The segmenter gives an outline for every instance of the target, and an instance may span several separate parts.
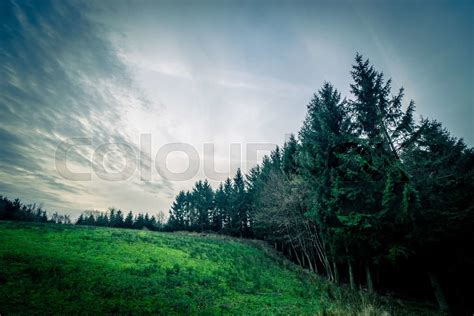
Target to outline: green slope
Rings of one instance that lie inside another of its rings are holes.
[[[134,314],[301,314],[321,314],[323,310],[336,312],[342,308],[339,304],[329,300],[331,293],[326,283],[297,268],[288,269],[283,260],[276,260],[257,247],[226,238],[173,233],[161,233],[130,230],[23,223],[0,222],[0,315],[45,313],[67,314],[74,313],[101,314],[105,313]]]

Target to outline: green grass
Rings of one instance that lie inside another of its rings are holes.
[[[175,233],[162,233],[143,231],[43,224],[0,222],[0,314],[128,314],[285,314],[344,314],[351,305],[334,298],[336,291],[324,281],[315,277],[280,258],[260,243],[242,242],[228,238]],[[365,304],[357,309],[374,308],[372,303]]]

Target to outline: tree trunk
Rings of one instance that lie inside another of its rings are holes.
[[[437,301],[440,309],[440,311],[447,313],[449,312],[449,308],[443,291],[441,285],[437,276],[434,272],[429,272],[429,276],[432,287]]]
[[[337,285],[339,282],[339,278],[338,269],[335,261],[333,259],[333,269],[334,277],[334,281]]]
[[[371,272],[369,267],[370,266],[366,265],[366,277],[367,289],[369,293],[373,293],[374,291],[373,283],[372,278]]]
[[[311,262],[311,258],[310,257],[306,251],[304,251],[304,254],[307,260],[309,269],[313,272],[315,272],[315,271]]]
[[[355,288],[355,284],[353,272],[352,264],[349,259],[348,262],[348,269],[349,275],[350,287],[353,291]]]
[[[314,258],[313,262],[314,268],[314,270],[316,274],[319,274],[318,262],[316,258],[313,256]]]
[[[294,247],[293,245],[290,249],[292,249],[294,254],[294,256],[296,259],[298,263],[301,267],[304,267],[298,255],[298,253]],[[291,255],[291,250],[290,252],[290,257]]]

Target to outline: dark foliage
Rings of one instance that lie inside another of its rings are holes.
[[[70,218],[66,215],[61,215],[57,213],[52,214],[49,218],[46,211],[42,207],[35,204],[31,204],[27,205],[22,203],[19,199],[11,200],[5,197],[0,196],[0,220],[22,221],[37,222],[41,222],[46,223],[48,222],[60,224],[71,224]]]
[[[163,218],[161,215],[158,220],[154,215],[150,217],[148,213],[138,213],[135,217],[131,210],[124,219],[122,211],[111,207],[108,212],[88,211],[81,214],[75,223],[76,225],[99,226],[117,228],[140,229],[146,229],[155,231],[159,231],[163,229]]]

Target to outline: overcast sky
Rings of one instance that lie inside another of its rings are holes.
[[[474,2],[470,1],[348,1],[319,2],[315,1],[215,1],[14,1],[0,1],[0,194],[42,204],[48,209],[76,215],[83,209],[105,209],[110,206],[147,212],[166,211],[179,189],[190,189],[195,180],[205,176],[204,165],[214,163],[219,175],[213,185],[241,165],[245,171],[255,163],[247,160],[245,147],[249,144],[282,144],[286,134],[299,132],[311,96],[327,80],[349,98],[350,68],[356,52],[363,54],[380,70],[393,80],[395,90],[403,85],[406,90],[406,103],[413,98],[417,106],[417,114],[439,120],[457,137],[462,137],[471,147],[474,143],[474,54]],[[159,150],[167,143],[187,143],[197,150],[199,160],[190,162],[183,153],[173,152],[165,162],[155,159]],[[66,165],[69,172],[90,174],[90,180],[75,180],[58,170],[58,146],[62,144],[77,144],[68,152]],[[155,168],[155,164],[177,173],[197,163],[200,168],[196,174],[181,181],[166,179]],[[95,153],[110,174],[124,169],[126,180],[101,179]],[[129,147],[109,145],[108,155],[98,147],[106,143],[125,144]],[[230,156],[230,144],[241,144],[241,160],[234,145],[234,155]],[[204,153],[204,144],[214,144],[215,154]]]

